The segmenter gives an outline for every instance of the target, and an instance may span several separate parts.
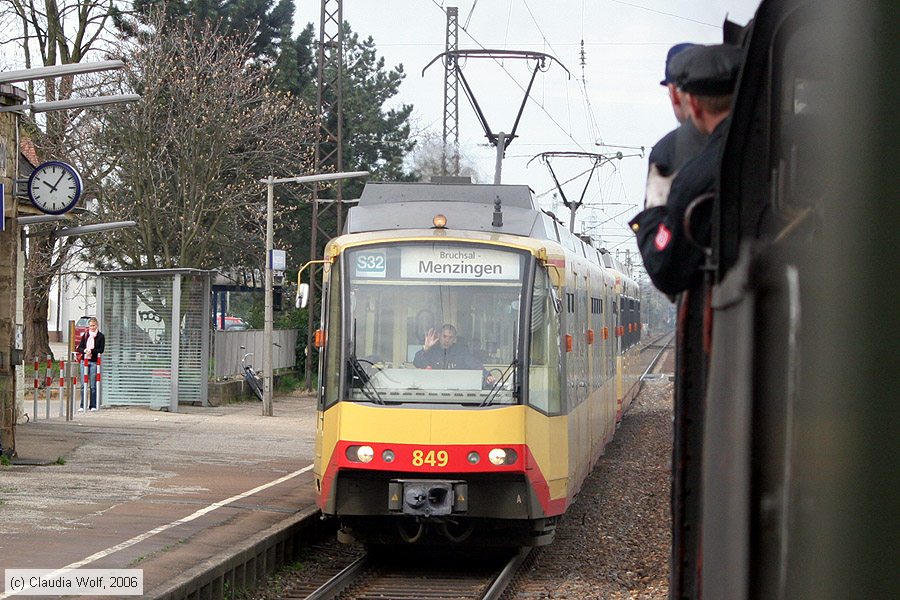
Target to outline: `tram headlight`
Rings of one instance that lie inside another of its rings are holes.
[[[477,451],[472,451],[467,454],[467,459],[470,464],[475,465],[479,463],[480,461],[480,456]]]
[[[515,463],[517,459],[517,454],[512,448],[493,448],[488,455],[489,461],[494,465],[500,466],[501,465],[510,465]]]
[[[447,224],[447,219],[445,215],[441,214],[438,214],[433,217],[433,224],[434,228],[441,229],[445,228]]]
[[[372,447],[367,445],[360,446],[355,445],[347,447],[346,453],[347,459],[353,462],[369,463],[374,459],[374,451]]]
[[[372,461],[374,456],[374,449],[370,446],[365,445],[361,446],[357,449],[357,457],[359,461],[364,463],[368,463]]]
[[[395,453],[389,449],[385,449],[382,454],[382,458],[385,463],[392,463],[395,459]]]

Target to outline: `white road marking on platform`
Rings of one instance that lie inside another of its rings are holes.
[[[45,576],[47,578],[52,578],[65,573],[70,570],[79,568],[92,562],[134,545],[168,529],[187,523],[229,504],[279,484],[311,470],[314,466],[311,464],[303,468],[277,479],[226,499],[212,504],[196,511],[190,515],[167,524],[163,525],[106,549],[98,552],[78,561],[60,568]],[[5,592],[0,595],[0,600],[19,594],[25,593],[26,590],[12,592]]]

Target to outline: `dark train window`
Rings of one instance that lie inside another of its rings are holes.
[[[575,293],[566,293],[567,306],[567,310],[570,314],[575,312]]]
[[[824,22],[818,22],[803,28],[787,27],[776,39],[777,55],[781,57],[774,65],[774,94],[773,103],[779,110],[773,111],[772,160],[771,167],[779,178],[773,199],[777,213],[788,221],[796,216],[797,210],[815,203],[826,191],[826,178],[819,176],[828,157],[828,147],[813,141],[818,133],[829,126],[826,107],[833,102],[835,91],[833,70],[829,68],[839,60],[838,49],[813,42],[816,38],[826,35]],[[812,46],[832,55],[811,54],[807,51]]]
[[[592,314],[602,314],[602,299],[596,298],[591,298]]]

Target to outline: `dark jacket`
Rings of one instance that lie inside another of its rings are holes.
[[[105,346],[105,337],[102,332],[98,331],[95,338],[94,345],[89,361],[95,364],[97,361],[97,357],[104,352]],[[89,332],[85,331],[83,334],[76,348],[76,352],[81,356],[81,360],[83,360],[83,355],[86,349],[86,345],[89,337]]]
[[[714,130],[702,152],[683,166],[673,180],[666,205],[648,208],[637,215],[630,223],[636,237],[646,270],[657,289],[668,294],[676,294],[701,282],[704,257],[701,251],[690,243],[685,236],[683,223],[686,209],[699,196],[717,191],[719,170],[721,162],[720,155],[730,119],[725,119]],[[698,242],[708,246],[710,237],[712,201],[708,201],[698,212],[693,221],[692,230]]]
[[[677,128],[669,132],[654,145],[649,156],[649,164],[656,164],[661,175],[668,176],[676,172],[690,160],[701,153],[707,142],[707,137],[696,128],[692,121],[688,119]]]
[[[467,348],[458,344],[451,345],[446,351],[441,347],[440,343],[436,343],[428,350],[419,350],[414,357],[413,363],[418,368],[447,369],[482,369],[484,364],[477,360]]]

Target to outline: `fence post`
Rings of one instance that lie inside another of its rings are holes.
[[[67,419],[71,420],[74,416],[76,409],[75,401],[78,388],[78,375],[77,371],[79,362],[78,361],[75,353],[71,353],[67,365],[67,374],[71,375],[70,381],[71,383],[71,387],[68,391],[67,396],[67,402],[69,406],[67,410]]]
[[[48,421],[50,418],[51,389],[52,383],[52,370],[53,360],[52,355],[47,355],[47,367],[45,375],[45,416]]]
[[[90,391],[89,380],[89,360],[86,356],[83,360],[82,396],[81,411],[87,411],[89,407],[89,395]]]
[[[38,417],[38,403],[39,381],[39,360],[37,356],[34,356],[33,362],[34,368],[34,389],[33,412],[33,416],[36,421]]]
[[[59,362],[59,416],[64,417],[65,397],[66,399],[65,390],[65,373],[64,368],[65,362],[61,359]]]
[[[101,391],[101,368],[102,356],[98,354],[97,358],[96,377],[96,397],[97,407],[98,409],[102,406],[101,398],[102,400]]]

